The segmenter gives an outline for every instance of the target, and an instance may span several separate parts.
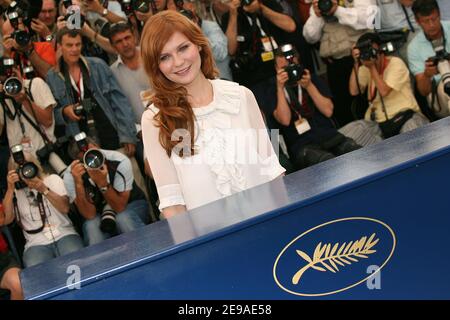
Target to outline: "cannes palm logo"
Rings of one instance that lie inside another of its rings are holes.
[[[277,257],[273,269],[273,277],[280,288],[294,295],[307,296],[321,296],[338,293],[353,288],[367,280],[375,274],[367,274],[368,267],[375,265],[381,266],[376,272],[380,272],[388,262],[395,250],[396,238],[392,229],[385,223],[375,219],[363,217],[352,217],[331,221],[315,227],[303,233],[287,244]]]

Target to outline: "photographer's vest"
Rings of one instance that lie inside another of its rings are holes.
[[[368,31],[367,29],[361,30],[356,30],[352,27],[345,25],[343,25],[338,22],[336,17],[330,17],[325,23],[322,37],[320,41],[320,57],[327,58],[340,59],[351,55],[352,46],[355,44],[359,37]],[[339,6],[347,8],[354,8],[354,0],[344,0],[339,2]]]

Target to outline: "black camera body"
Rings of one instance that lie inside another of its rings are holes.
[[[74,112],[77,116],[82,117],[84,116],[85,117],[92,112],[97,105],[96,101],[90,98],[86,98],[82,100],[80,104],[76,105],[74,108]]]
[[[67,9],[71,6],[73,5],[72,0],[62,0],[63,6]]]
[[[122,11],[124,12],[127,17],[131,16],[132,15],[134,10],[133,5],[133,1],[131,0],[121,0],[120,2]]]
[[[332,1],[330,0],[319,0],[318,3],[318,7],[322,15],[327,15],[330,10],[332,9],[333,5]]]
[[[290,85],[296,85],[298,82],[302,77],[304,73],[304,68],[302,65],[298,64],[289,64],[283,69],[287,72],[288,76],[288,80],[287,84]]]
[[[372,42],[373,41],[367,40],[360,43],[358,44],[356,48],[359,49],[360,53],[360,60],[365,61],[378,58],[377,57],[379,52],[380,51],[373,47]]]
[[[19,190],[27,187],[27,184],[22,179],[32,179],[38,175],[38,167],[32,162],[26,161],[25,156],[23,152],[23,147],[20,143],[11,147],[11,153],[15,162],[19,166],[16,170],[20,180],[15,183],[15,190]]]
[[[252,4],[254,0],[242,0],[241,2],[241,6],[247,6]]]
[[[450,97],[450,55],[443,46],[435,48],[435,56],[427,59],[430,61],[437,67],[438,71],[441,76],[441,81],[443,84],[444,92]]]
[[[301,79],[305,72],[305,69],[303,65],[295,63],[294,59],[297,55],[294,47],[290,44],[285,44],[280,47],[280,51],[288,62],[288,65],[284,67],[285,72],[287,72],[288,78],[287,85],[292,86],[297,85],[298,81]]]
[[[133,0],[132,3],[133,10],[143,13],[148,13],[150,9],[152,0]]]
[[[442,61],[446,61],[450,60],[450,54],[445,50],[438,50],[440,51],[436,51],[436,55],[427,59],[430,61],[436,66]]]
[[[254,70],[254,56],[248,51],[244,51],[242,52],[241,52],[233,58],[230,62],[230,67],[233,71],[238,72],[249,71]]]

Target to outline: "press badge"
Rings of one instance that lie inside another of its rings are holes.
[[[311,128],[307,119],[301,118],[295,121],[295,126],[299,135],[301,135],[306,132],[307,132],[312,129]]]
[[[266,61],[274,60],[274,54],[271,50],[271,52],[267,52],[261,53],[261,57],[263,62],[268,62]]]
[[[263,45],[265,53],[266,52],[270,52],[276,50],[278,47],[276,42],[273,37],[270,37],[270,38],[266,36],[261,38],[261,41]]]

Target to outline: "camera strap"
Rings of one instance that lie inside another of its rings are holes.
[[[20,213],[17,202],[17,198],[15,193],[14,191],[13,200],[13,208],[16,218],[17,223],[22,230],[29,234],[36,234],[42,231],[45,227],[46,214],[44,205],[43,204],[43,200],[41,192],[37,194],[37,198],[40,217],[42,222],[42,226],[36,229],[30,230],[26,230],[22,224],[21,222]],[[30,209],[30,215],[31,213],[31,207]]]
[[[300,117],[298,118],[311,118],[314,113],[314,109],[311,109],[308,102],[308,97],[307,93],[303,91],[300,85],[295,86],[297,87],[291,86],[285,87],[285,95],[289,103],[288,104],[292,111]],[[294,93],[297,88],[298,94]]]
[[[415,30],[414,26],[413,26],[408,13],[405,6],[403,5],[401,5],[402,9],[404,13],[408,24],[411,32],[415,33]]]
[[[39,133],[46,144],[50,144],[52,143],[42,128],[37,124],[22,110],[22,106],[18,106],[18,104],[14,101],[12,101],[15,107],[19,117],[19,121],[21,125],[21,129],[23,134],[25,135],[25,128],[21,120],[21,116],[23,116],[32,127]],[[33,112],[34,118],[36,118],[34,111]]]

